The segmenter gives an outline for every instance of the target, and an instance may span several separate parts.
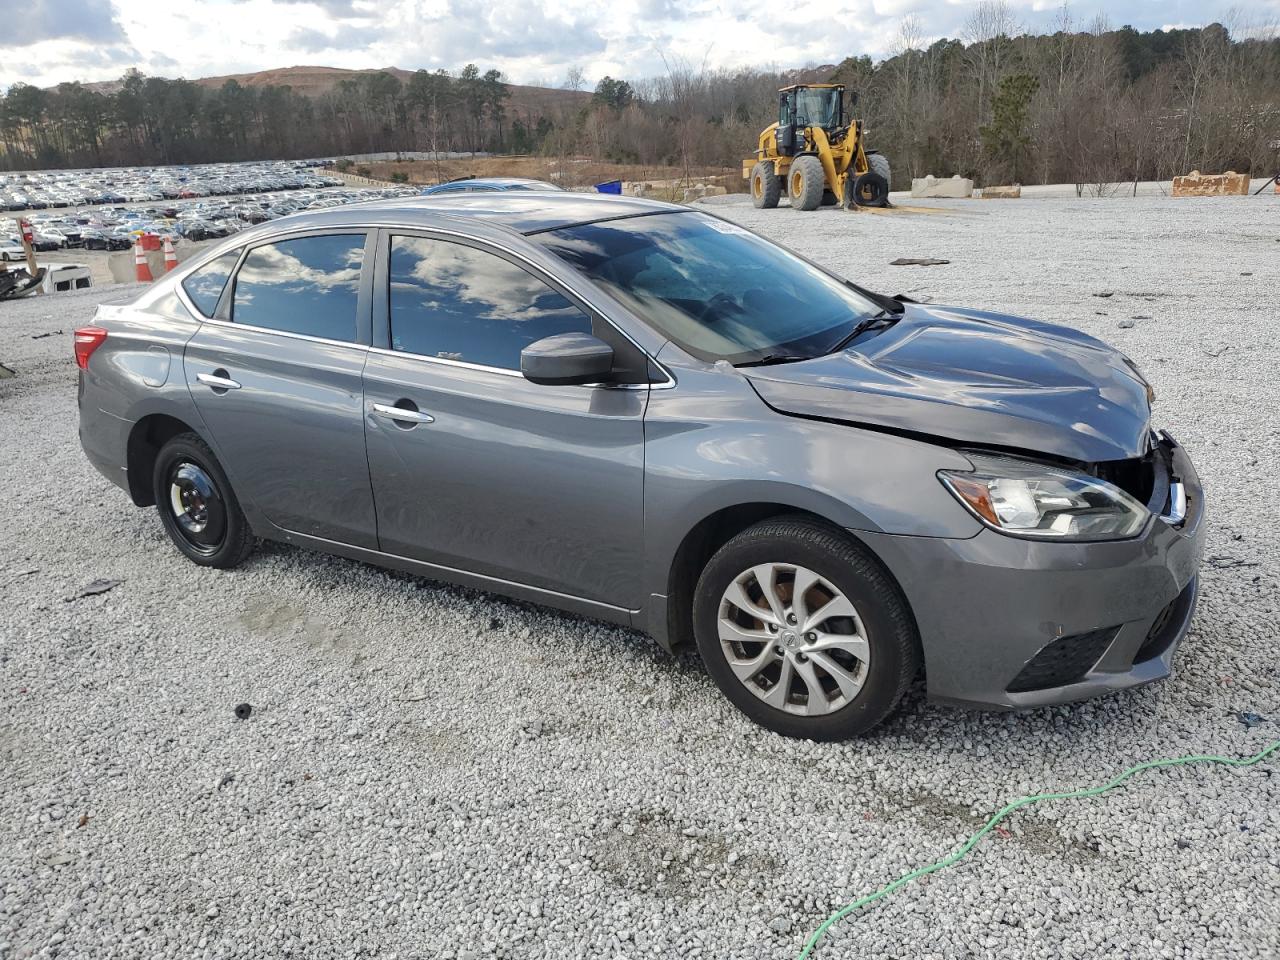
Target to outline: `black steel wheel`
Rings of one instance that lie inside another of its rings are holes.
[[[214,554],[224,544],[227,530],[226,504],[213,480],[201,465],[185,458],[177,458],[171,464],[167,476],[168,502],[178,531],[191,549],[206,556]]]
[[[254,539],[248,523],[232,491],[226,476],[207,444],[196,433],[186,433],[174,437],[164,445],[158,454],[153,473],[153,489],[156,506],[167,533],[181,552],[195,563],[218,568],[231,568],[242,562],[253,549]]]

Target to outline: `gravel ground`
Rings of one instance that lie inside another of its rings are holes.
[[[0,770],[0,957],[620,958],[788,958],[829,910],[951,850],[1001,803],[1026,792],[1091,785],[1142,759],[1196,752],[1253,753],[1280,736],[1279,628],[1280,370],[1280,198],[1243,200],[1069,200],[935,204],[943,214],[756,211],[732,196],[714,207],[881,290],[1071,322],[1129,351],[1156,384],[1159,419],[1193,451],[1212,501],[1202,606],[1169,682],[1104,700],[1016,715],[960,712],[927,704],[919,687],[874,736],[840,746],[788,741],[754,727],[724,703],[694,659],[670,660],[642,635],[283,546],[266,546],[239,572],[206,571],[179,559],[154,519],[93,471],[78,450],[69,332],[113,289],[0,305],[0,360],[18,374],[0,381]],[[1193,768],[1152,773],[1103,798],[1021,811],[958,867],[915,884],[835,927],[817,957],[1277,957],[1280,945],[1280,763],[1244,770]],[[103,595],[68,600],[97,577],[123,581]],[[950,259],[948,266],[890,267],[898,256]],[[1248,728],[1241,712],[1270,718]]]

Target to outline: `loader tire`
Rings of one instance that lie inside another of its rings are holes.
[[[889,161],[887,157],[881,153],[872,151],[866,154],[868,164],[870,171],[882,177],[885,182],[886,188],[886,192],[892,189],[891,169]]]
[[[888,205],[888,186],[883,177],[874,172],[868,172],[858,177],[853,185],[853,200],[858,206],[873,207],[883,207]]]
[[[781,191],[779,179],[776,175],[773,161],[761,161],[754,166],[750,180],[752,203],[757,208],[770,209],[778,207]]]
[[[792,207],[804,211],[811,211],[817,209],[821,202],[825,186],[825,175],[820,160],[811,154],[794,158],[788,176],[789,195]]]
[[[824,189],[821,202],[821,206],[834,206],[839,203],[839,199],[834,192],[828,189]]]

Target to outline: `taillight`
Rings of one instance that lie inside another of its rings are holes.
[[[108,335],[108,331],[104,328],[93,326],[89,326],[74,330],[74,348],[77,365],[81,370],[86,369],[90,357],[95,350],[104,342]]]

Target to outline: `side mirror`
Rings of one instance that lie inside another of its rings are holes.
[[[849,102],[851,110],[857,106],[859,99],[859,95],[857,91],[853,91],[849,93]]]
[[[613,347],[588,333],[565,333],[547,337],[526,346],[521,353],[521,372],[526,379],[534,383],[546,385],[566,385],[598,383],[607,379],[612,369],[614,356]]]

